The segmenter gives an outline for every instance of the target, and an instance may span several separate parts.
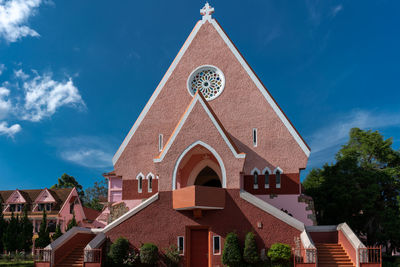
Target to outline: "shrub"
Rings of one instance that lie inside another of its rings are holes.
[[[146,243],[142,245],[140,249],[140,259],[141,263],[147,264],[150,265],[154,265],[158,262],[159,256],[158,251],[158,247],[152,243]]]
[[[54,241],[59,238],[59,237],[63,235],[63,233],[62,233],[60,224],[57,224],[55,233],[52,235],[52,240]]]
[[[291,256],[291,248],[289,245],[280,243],[276,243],[271,246],[271,247],[268,252],[268,256],[271,260],[273,264],[273,266],[285,266],[289,263]]]
[[[177,246],[173,245],[172,245],[166,249],[164,255],[165,253],[166,262],[167,266],[172,267],[177,267],[181,259]]]
[[[117,239],[116,239],[114,243],[111,245],[110,250],[108,257],[111,258],[111,259],[113,263],[121,265],[127,258],[129,254],[130,246],[129,241],[125,238],[121,237]]]
[[[252,264],[258,263],[260,260],[260,256],[259,258],[257,246],[254,233],[252,232],[248,232],[245,238],[245,245],[244,249],[243,258],[245,261],[246,262]]]
[[[237,235],[234,233],[229,233],[226,237],[222,256],[222,260],[223,264],[233,267],[235,266],[239,266],[241,262],[241,256],[239,242]]]

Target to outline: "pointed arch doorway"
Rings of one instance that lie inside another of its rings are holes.
[[[194,185],[202,186],[226,188],[226,173],[224,164],[221,157],[219,155],[211,146],[201,141],[197,141],[185,149],[178,159],[174,168],[172,190]]]

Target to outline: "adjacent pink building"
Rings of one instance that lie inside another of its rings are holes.
[[[50,232],[54,232],[57,224],[60,224],[63,232],[74,215],[78,225],[83,226],[92,226],[94,219],[98,216],[98,212],[90,210],[90,211],[83,207],[75,188],[55,189],[46,189],[28,190],[14,190],[0,191],[0,200],[2,204],[2,208],[5,219],[9,219],[12,214],[22,216],[25,206],[28,206],[28,218],[32,221],[34,228],[34,232],[38,233],[43,214],[46,210],[48,225]],[[86,213],[91,215],[89,219]],[[96,212],[96,216],[92,214]]]

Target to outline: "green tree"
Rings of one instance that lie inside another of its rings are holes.
[[[224,247],[222,255],[222,263],[231,267],[238,266],[240,266],[242,258],[241,255],[238,237],[235,233],[229,233],[226,237],[224,245]]]
[[[61,230],[61,225],[58,223],[56,227],[55,233],[52,235],[52,240],[54,241],[59,238],[59,237],[63,235],[62,231]]]
[[[28,205],[24,205],[23,217],[21,219],[19,225],[19,233],[17,237],[18,241],[18,246],[19,250],[24,250],[25,252],[29,252],[31,248],[32,244],[33,231],[33,227],[32,223],[29,219],[28,216],[28,212],[29,208]]]
[[[78,183],[74,177],[65,173],[59,178],[58,179],[58,183],[53,185],[51,188],[52,189],[67,188],[71,188],[75,187],[78,193],[80,199],[82,200],[84,196],[83,187]]]
[[[260,261],[260,257],[259,257],[257,245],[254,233],[252,232],[250,232],[246,234],[245,241],[245,245],[244,249],[243,258],[247,263],[254,264],[258,263]]]
[[[158,248],[155,244],[151,243],[146,243],[142,245],[140,249],[140,259],[141,263],[146,264],[151,266],[155,266],[157,263],[159,259]]]
[[[353,127],[350,132],[349,141],[336,153],[336,162],[330,165],[326,164],[320,169],[316,169],[310,172],[304,182],[305,193],[311,196],[314,200],[314,205],[318,224],[335,224],[346,222],[360,237],[368,245],[384,245],[389,255],[396,248],[400,248],[400,212],[399,198],[400,192],[400,152],[393,149],[391,138],[385,140],[382,135],[377,132],[361,130]]]
[[[68,224],[66,230],[66,232],[73,228],[73,227],[78,226],[75,218],[75,214],[73,214],[73,218],[71,220]]]
[[[287,266],[291,257],[291,248],[289,245],[280,243],[274,243],[276,244],[272,244],[270,249],[269,249],[267,254],[273,264],[273,266]]]
[[[17,217],[14,216],[14,212],[12,212],[10,220],[8,223],[5,233],[3,235],[3,241],[4,249],[9,252],[15,252],[18,248],[18,241],[16,237],[18,236],[19,232],[19,219],[18,215]]]
[[[43,215],[39,230],[38,234],[38,238],[35,241],[35,247],[39,248],[43,248],[47,246],[47,245],[51,243],[51,241],[48,228],[47,225],[47,216],[45,210],[43,210]]]
[[[108,256],[113,262],[115,264],[118,266],[122,265],[123,263],[128,257],[130,249],[130,245],[129,241],[126,238],[120,237],[115,240],[115,242],[110,246],[110,250]]]
[[[84,206],[100,211],[104,208],[102,204],[100,204],[100,199],[103,198],[107,198],[108,192],[108,184],[105,178],[99,182],[96,181],[93,186],[94,187],[90,187],[85,190],[85,195],[83,199]]]

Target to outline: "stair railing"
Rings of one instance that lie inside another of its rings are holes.
[[[377,247],[370,247],[360,248],[359,247],[358,252],[360,263],[360,265],[365,266],[382,266],[382,250],[381,246]]]
[[[84,251],[84,262],[87,263],[101,263],[102,257],[102,249],[91,249],[85,248]]]
[[[36,262],[45,263],[49,263],[49,267],[51,262],[52,256],[52,250],[50,249],[35,249],[34,254],[34,261]]]
[[[298,249],[293,249],[293,252],[294,266],[310,266],[308,267],[316,266],[317,260],[317,250],[314,248],[296,248]]]

